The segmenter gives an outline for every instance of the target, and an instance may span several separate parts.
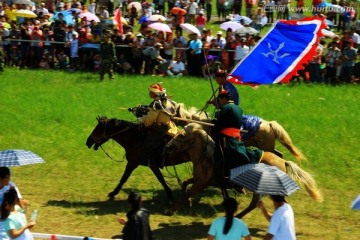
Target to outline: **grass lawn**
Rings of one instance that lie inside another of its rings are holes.
[[[178,79],[137,76],[116,76],[114,81],[98,82],[98,76],[90,73],[71,73],[56,71],[41,71],[7,69],[0,76],[0,120],[0,149],[25,149],[33,151],[43,157],[47,163],[42,164],[12,168],[12,178],[20,188],[23,196],[31,202],[28,211],[28,217],[34,208],[39,210],[37,224],[32,231],[36,232],[109,238],[120,234],[122,227],[116,221],[117,216],[124,216],[128,208],[126,198],[129,191],[136,189],[143,195],[144,205],[151,212],[151,223],[156,239],[205,239],[209,225],[214,218],[223,214],[220,204],[222,200],[219,189],[210,188],[194,197],[192,207],[187,207],[170,217],[164,215],[164,210],[168,207],[164,191],[148,168],[142,166],[136,170],[114,201],[108,201],[106,196],[116,185],[125,167],[123,148],[112,141],[104,145],[105,150],[119,163],[107,157],[104,152],[86,149],[85,141],[96,124],[95,116],[100,115],[135,121],[135,117],[126,108],[150,103],[147,88],[151,83],[162,81],[164,86],[175,101],[202,108],[211,94],[211,86],[206,79],[186,78]],[[359,212],[350,209],[351,202],[359,193],[360,177],[358,139],[360,132],[358,86],[352,85],[331,86],[306,84],[262,86],[255,88],[244,86],[237,86],[241,96],[241,105],[245,113],[257,115],[267,120],[277,120],[289,133],[295,145],[301,149],[309,160],[302,163],[302,168],[313,173],[325,197],[324,203],[312,202],[303,188],[287,199],[295,211],[297,239],[336,239],[357,240],[360,235]],[[264,237],[268,223],[258,209],[243,218],[249,227],[254,240]],[[173,168],[162,170],[175,194],[179,198],[180,188],[173,176]],[[247,205],[251,197],[229,193],[240,201],[240,210]],[[190,177],[190,165],[186,165],[176,168],[182,178]],[[290,154],[278,143],[277,148],[284,153],[287,160],[293,160]],[[271,209],[270,200],[265,196],[265,204]]]

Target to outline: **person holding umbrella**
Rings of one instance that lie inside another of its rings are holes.
[[[269,195],[273,203],[275,210],[273,213],[268,212],[264,205],[262,201],[259,201],[257,205],[267,220],[270,221],[270,224],[266,234],[263,239],[266,240],[271,240],[269,239],[278,240],[284,239],[291,240],[296,240],[294,213],[292,208],[286,201],[284,196],[274,195]]]

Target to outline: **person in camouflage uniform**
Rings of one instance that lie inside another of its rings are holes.
[[[106,34],[104,40],[100,45],[100,54],[101,58],[100,71],[100,80],[103,80],[104,78],[105,73],[108,73],[110,79],[114,79],[113,72],[113,65],[116,60],[116,56],[115,45],[111,40],[111,38],[110,34]]]

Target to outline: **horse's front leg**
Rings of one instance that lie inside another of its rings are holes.
[[[132,173],[137,167],[138,165],[129,164],[129,162],[126,166],[125,170],[119,182],[119,183],[113,191],[108,194],[108,196],[110,199],[114,199],[114,198],[119,192],[124,184],[128,179],[129,177]]]
[[[257,207],[257,204],[260,199],[260,195],[254,193],[251,201],[248,207],[238,214],[236,216],[237,218],[241,218],[243,217],[247,214],[253,210]]]
[[[173,198],[172,191],[169,187],[165,181],[165,180],[159,168],[155,166],[151,166],[150,168],[156,177],[163,187],[166,193],[170,204],[173,204]]]

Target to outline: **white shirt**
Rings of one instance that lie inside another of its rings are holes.
[[[170,65],[171,69],[171,71],[177,73],[175,72],[180,72],[185,70],[185,66],[183,62],[179,61],[178,63],[175,59]]]
[[[292,208],[289,204],[285,203],[284,204],[284,205],[276,209],[273,214],[271,218],[269,227],[267,232],[273,235],[273,240],[296,240],[295,229],[294,217],[294,213]]]
[[[95,14],[96,3],[92,3],[88,5],[88,12]]]
[[[245,45],[243,46],[240,45],[236,47],[235,52],[235,60],[240,60],[244,58],[249,52],[249,47]]]

